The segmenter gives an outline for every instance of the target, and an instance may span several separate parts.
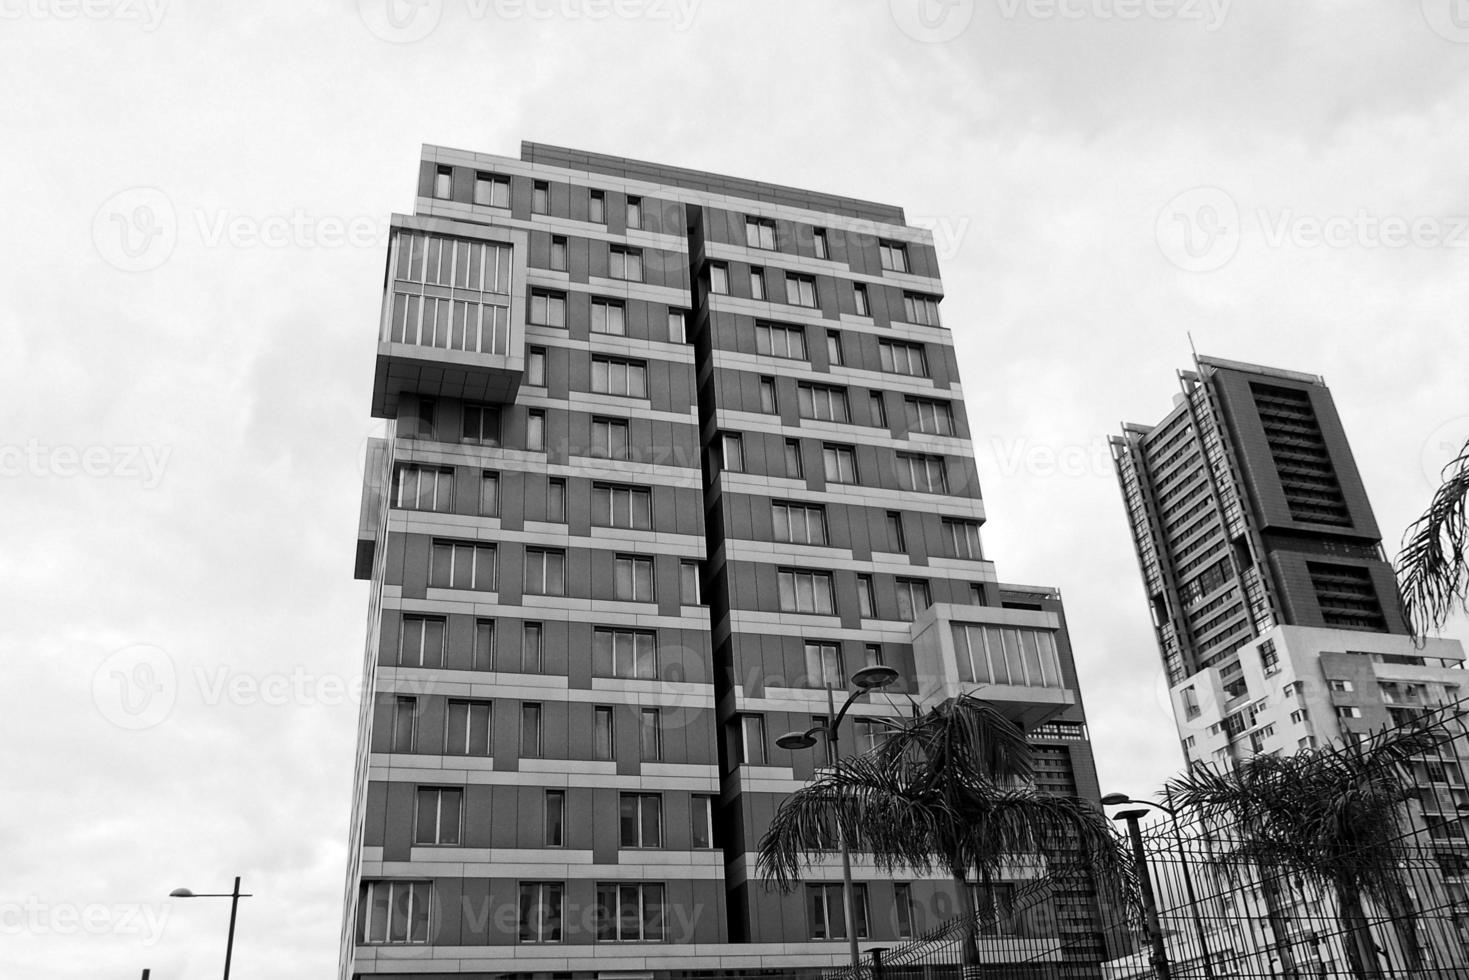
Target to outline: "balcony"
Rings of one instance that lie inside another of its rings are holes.
[[[396,418],[402,397],[448,398],[492,404],[513,402],[524,372],[525,298],[527,235],[524,231],[433,217],[396,215],[392,222],[371,412],[378,418]]]
[[[1027,730],[1044,723],[1078,701],[1062,672],[1055,637],[1061,626],[1057,613],[972,605],[934,604],[921,613],[910,629],[915,656],[918,701],[925,708],[962,693],[977,692]]]

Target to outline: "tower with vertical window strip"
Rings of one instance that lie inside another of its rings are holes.
[[[844,753],[872,747],[887,719],[978,687],[1025,727],[1037,748],[1042,788],[1096,799],[1096,778],[1059,595],[1051,589],[1001,584],[979,545],[984,513],[951,333],[939,320],[943,290],[931,237],[894,206],[530,143],[514,158],[425,147],[413,213],[392,219],[371,409],[387,431],[370,445],[356,568],[372,587],[342,951],[342,977],[516,976],[544,978],[718,975],[840,966],[848,958],[839,861],[823,856],[794,893],[768,891],[754,875],[754,850],[779,800],[814,775],[820,751],[786,751],[775,739],[819,723],[860,667],[889,664],[903,680],[857,703],[841,732]],[[862,945],[895,946],[939,924],[962,907],[946,876],[891,879],[857,854],[855,900]],[[1080,891],[1060,897],[1060,916],[1016,910],[985,944],[994,957],[1101,958],[1096,900]],[[1000,906],[1029,872],[1020,867],[981,901]]]

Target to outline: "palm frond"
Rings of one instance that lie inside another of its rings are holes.
[[[1395,562],[1398,580],[1406,615],[1415,633],[1421,636],[1439,630],[1456,607],[1469,610],[1469,562],[1465,559],[1469,544],[1469,442],[1441,472],[1441,483],[1428,508],[1405,532],[1402,548]]]

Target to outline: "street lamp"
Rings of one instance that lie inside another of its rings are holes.
[[[195,893],[187,888],[177,888],[170,892],[170,897],[180,898],[221,897],[231,898],[231,909],[223,976],[223,980],[229,980],[233,940],[235,928],[238,900],[243,897],[253,897],[248,893],[240,893],[241,878],[237,875],[234,879],[233,891],[229,893]]]
[[[1133,853],[1135,869],[1138,876],[1152,950],[1151,960],[1158,980],[1173,980],[1168,960],[1145,854],[1138,819],[1149,812],[1145,809],[1129,809],[1113,815],[1112,820],[1127,822]],[[1114,794],[1109,794],[1103,801],[1113,798]]]
[[[855,690],[850,692],[840,710],[836,710],[831,686],[826,685],[828,705],[828,721],[801,732],[789,732],[776,739],[777,746],[789,750],[812,748],[816,743],[815,735],[819,732],[824,736],[828,766],[835,766],[839,758],[839,726],[848,711],[858,698],[869,692],[887,687],[899,678],[899,673],[893,667],[874,665],[859,670],[849,678]],[[846,929],[849,943],[851,964],[854,977],[861,977],[861,965],[856,926],[855,891],[852,878],[850,850],[839,821],[837,831],[842,864]]]

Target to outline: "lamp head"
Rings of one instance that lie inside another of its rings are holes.
[[[776,746],[789,750],[806,749],[816,745],[816,738],[808,731],[806,732],[790,732],[777,737]]]
[[[1124,793],[1110,793],[1101,797],[1099,801],[1103,806],[1110,806],[1133,802],[1129,795]]]
[[[190,889],[181,887],[182,888],[177,888],[170,892],[170,897],[186,898],[195,897],[193,892]]]
[[[897,670],[891,667],[883,665],[873,665],[857,671],[850,679],[853,685],[862,690],[868,691],[881,689],[890,685],[900,677]]]

